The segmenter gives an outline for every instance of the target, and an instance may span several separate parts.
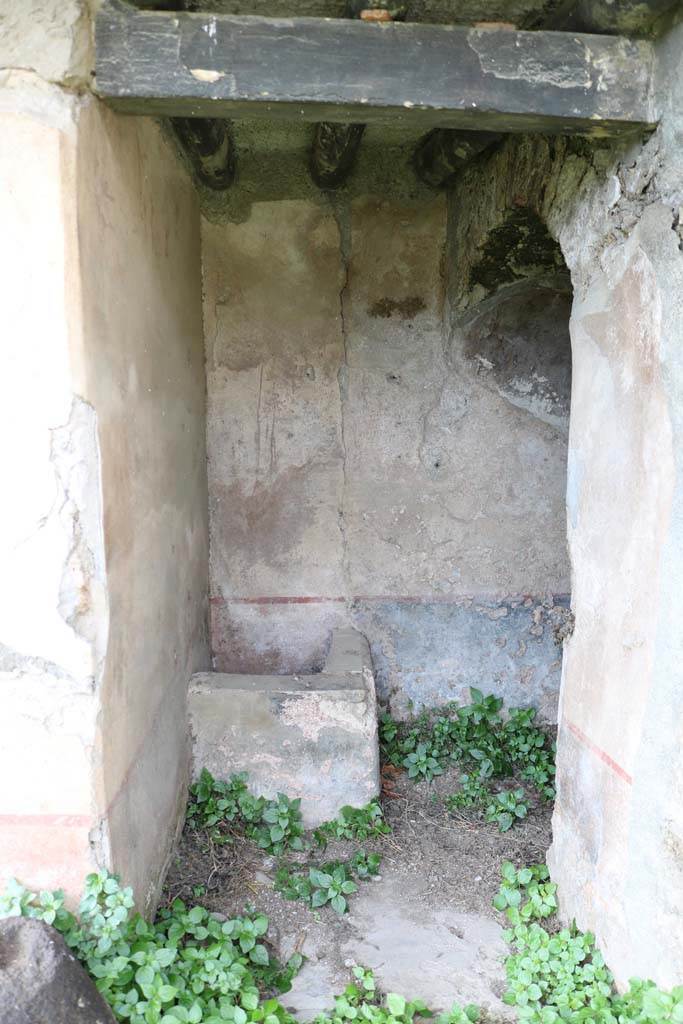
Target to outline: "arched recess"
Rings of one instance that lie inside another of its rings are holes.
[[[565,436],[568,432],[571,385],[571,350],[569,331],[572,297],[571,279],[559,246],[535,211],[526,208],[509,210],[499,225],[492,229],[469,271],[466,293],[470,301],[462,312],[453,316],[451,345],[459,345],[461,359],[472,368],[480,382],[496,390],[508,401],[561,431]]]
[[[571,628],[569,562],[566,523],[566,483],[572,363],[569,329],[573,295],[570,275],[559,244],[546,219],[546,189],[558,156],[553,140],[525,139],[482,160],[458,181],[449,198],[448,296],[450,313],[449,360],[467,383],[470,407],[476,411],[486,443],[485,457],[493,459],[502,483],[499,508],[490,511],[489,534],[500,547],[500,576],[512,591],[543,609],[529,629],[513,641],[522,649],[537,649],[534,673],[520,688],[546,719],[556,720],[560,688],[563,640]],[[522,534],[516,525],[525,518],[524,546],[515,542]],[[540,165],[546,175],[533,173]]]

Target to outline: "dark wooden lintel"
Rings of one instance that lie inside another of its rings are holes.
[[[141,11],[120,0],[105,0],[96,19],[96,87],[100,96],[121,111],[166,116],[226,118],[244,116],[284,117],[311,122],[369,123],[383,121],[416,123],[422,131],[436,126],[472,130],[607,133],[652,124],[658,118],[651,101],[653,49],[650,43],[614,37],[408,23],[367,24],[356,20],[307,18],[275,19],[256,17]]]

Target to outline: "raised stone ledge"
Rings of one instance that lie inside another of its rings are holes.
[[[362,806],[379,793],[379,766],[375,688],[367,639],[353,629],[335,630],[325,667],[319,674],[299,676],[204,673],[192,677],[189,693],[189,708],[193,742],[193,774],[196,779],[204,766],[218,779],[228,779],[234,772],[248,771],[250,789],[269,798],[280,792],[302,799],[302,811],[306,827],[314,827],[334,817],[343,805]]]

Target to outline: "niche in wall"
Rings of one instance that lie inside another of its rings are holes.
[[[397,712],[467,698],[470,685],[501,693],[510,703],[536,703],[547,718],[554,718],[562,659],[552,629],[569,601],[564,498],[570,371],[568,324],[570,289],[559,251],[546,231],[519,213],[474,264],[469,285],[473,300],[461,319],[451,321],[445,298],[451,272],[445,197],[413,200],[362,196],[335,206],[301,200],[254,203],[246,222],[204,225],[203,242],[207,351],[212,637],[213,667],[226,672],[310,672],[321,666],[333,627],[354,624],[371,642],[380,696]]]

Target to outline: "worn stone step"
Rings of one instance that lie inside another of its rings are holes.
[[[302,799],[302,810],[305,826],[314,827],[336,816],[343,805],[362,806],[379,793],[379,760],[375,687],[368,643],[361,634],[352,629],[334,631],[328,657],[322,672],[312,675],[296,676],[201,673],[192,677],[189,693],[189,707],[193,744],[193,778],[197,777],[205,766],[217,779],[228,779],[233,773],[247,771],[252,792],[272,797],[279,792]]]

